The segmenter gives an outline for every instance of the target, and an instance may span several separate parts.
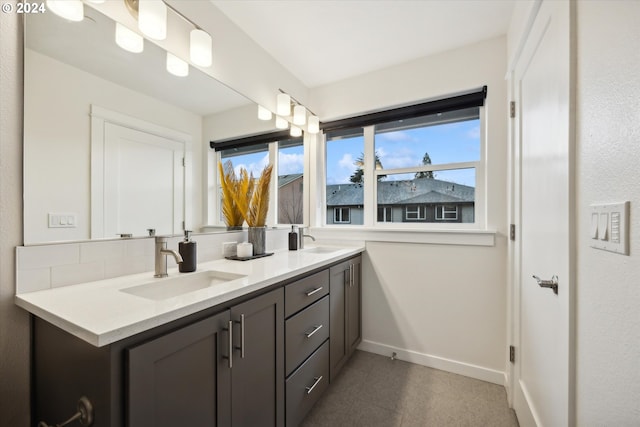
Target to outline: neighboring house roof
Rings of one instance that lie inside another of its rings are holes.
[[[396,205],[446,203],[473,203],[475,199],[475,188],[457,183],[428,178],[417,178],[412,180],[392,181],[378,181],[378,205]],[[363,185],[359,184],[335,184],[327,186],[327,206],[354,206],[363,204]]]
[[[278,188],[280,188],[294,181],[303,176],[303,174],[291,174],[287,175],[282,175],[278,176]]]

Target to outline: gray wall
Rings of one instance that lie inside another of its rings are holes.
[[[29,319],[26,312],[14,305],[13,300],[15,292],[15,246],[22,244],[22,125],[23,98],[22,16],[15,13],[0,13],[0,50],[2,57],[0,64],[0,238],[0,379],[0,425],[16,427],[29,426],[29,380]],[[12,4],[15,12],[15,1],[5,2]]]

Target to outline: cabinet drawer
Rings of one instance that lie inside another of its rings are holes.
[[[290,284],[285,287],[285,317],[288,317],[328,294],[329,290],[329,270],[324,270]]]
[[[310,306],[301,312],[290,318],[286,322],[286,348],[285,357],[286,375],[288,375],[316,349],[321,344],[329,337],[329,297],[325,296],[324,298]]]
[[[329,384],[329,342],[325,341],[323,345],[286,381],[286,426],[295,426],[299,425],[309,411],[324,392]]]

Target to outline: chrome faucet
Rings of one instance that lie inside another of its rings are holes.
[[[308,237],[312,239],[314,241],[316,241],[315,237],[311,235],[305,234],[304,233],[304,227],[299,227],[298,234],[298,249],[303,249],[304,247],[304,237]]]
[[[158,278],[167,277],[167,264],[166,255],[172,255],[177,263],[182,263],[183,260],[180,254],[174,250],[167,249],[167,236],[155,236],[155,272],[154,277]]]

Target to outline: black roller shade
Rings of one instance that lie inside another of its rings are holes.
[[[216,151],[218,151],[235,148],[241,148],[279,141],[291,139],[290,133],[287,129],[282,131],[278,131],[255,135],[246,137],[215,141],[210,141],[210,147]]]
[[[404,120],[427,115],[441,113],[468,108],[483,106],[487,93],[487,85],[472,91],[451,97],[444,98],[413,105],[361,115],[333,121],[320,123],[320,128],[325,132],[351,128],[367,126],[400,120]]]

